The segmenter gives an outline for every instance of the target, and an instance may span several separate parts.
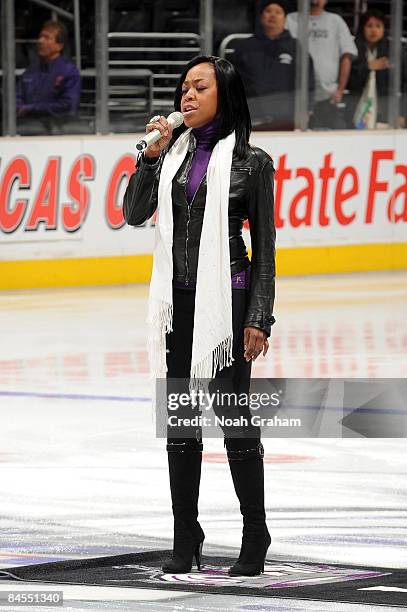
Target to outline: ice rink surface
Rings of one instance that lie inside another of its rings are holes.
[[[0,404],[1,408],[0,457],[1,532],[0,567],[172,548],[172,526],[165,440],[155,438],[146,350],[146,286],[111,287],[12,291],[0,293]],[[339,563],[407,568],[407,445],[405,439],[355,439],[264,439],[267,519],[272,541],[267,558],[274,560]],[[330,276],[296,277],[278,279],[273,333],[269,353],[254,363],[253,377],[407,377],[407,272],[385,272]],[[89,586],[64,586],[65,610],[231,610],[320,611],[395,610],[403,608],[326,603],[302,600],[227,596]],[[204,440],[204,457],[200,499],[200,515],[206,538],[203,552],[238,556],[242,524],[221,438]],[[0,589],[17,589],[23,586],[1,579]]]

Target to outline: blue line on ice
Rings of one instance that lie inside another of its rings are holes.
[[[19,397],[31,397],[44,398],[63,399],[84,400],[82,399],[91,400],[123,401],[134,401],[147,402],[151,401],[151,397],[142,397],[132,396],[134,397],[122,396],[96,395],[86,394],[53,393],[41,392],[7,391],[0,391],[0,396]]]

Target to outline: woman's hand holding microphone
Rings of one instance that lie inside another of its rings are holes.
[[[144,153],[145,157],[150,158],[158,158],[160,155],[162,150],[166,148],[169,143],[171,139],[174,126],[170,124],[164,116],[160,116],[156,115],[158,116],[154,116],[146,126],[146,132],[148,133],[154,130],[159,130],[162,136],[158,141],[150,145],[145,149]]]

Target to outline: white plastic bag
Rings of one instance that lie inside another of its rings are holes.
[[[367,82],[355,111],[353,119],[354,124],[357,129],[375,129],[377,120],[377,101],[376,78],[376,70],[370,70]],[[375,48],[372,52],[369,48],[367,51],[367,61],[369,62],[376,58],[377,52]]]

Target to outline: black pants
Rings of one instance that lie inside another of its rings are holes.
[[[167,391],[174,390],[178,393],[183,392],[188,393],[188,385],[191,364],[195,298],[195,290],[188,290],[173,288],[173,331],[167,335]],[[252,362],[244,360],[244,330],[243,325],[249,298],[249,292],[243,289],[232,289],[233,356],[234,360],[231,366],[223,368],[210,383],[209,390],[212,394],[218,391],[249,395]],[[249,407],[235,404],[228,406],[214,406],[214,412],[219,417],[223,416],[233,418],[239,415],[248,421],[249,425],[240,430],[236,427],[222,427],[225,439],[225,444],[228,450],[238,450],[256,447],[260,440],[260,428],[251,425]],[[188,431],[188,438],[180,437],[168,432],[168,442],[184,442],[191,446],[201,446],[202,434],[200,428],[194,428],[194,438]],[[190,417],[196,415],[191,405],[183,409],[182,416]]]

